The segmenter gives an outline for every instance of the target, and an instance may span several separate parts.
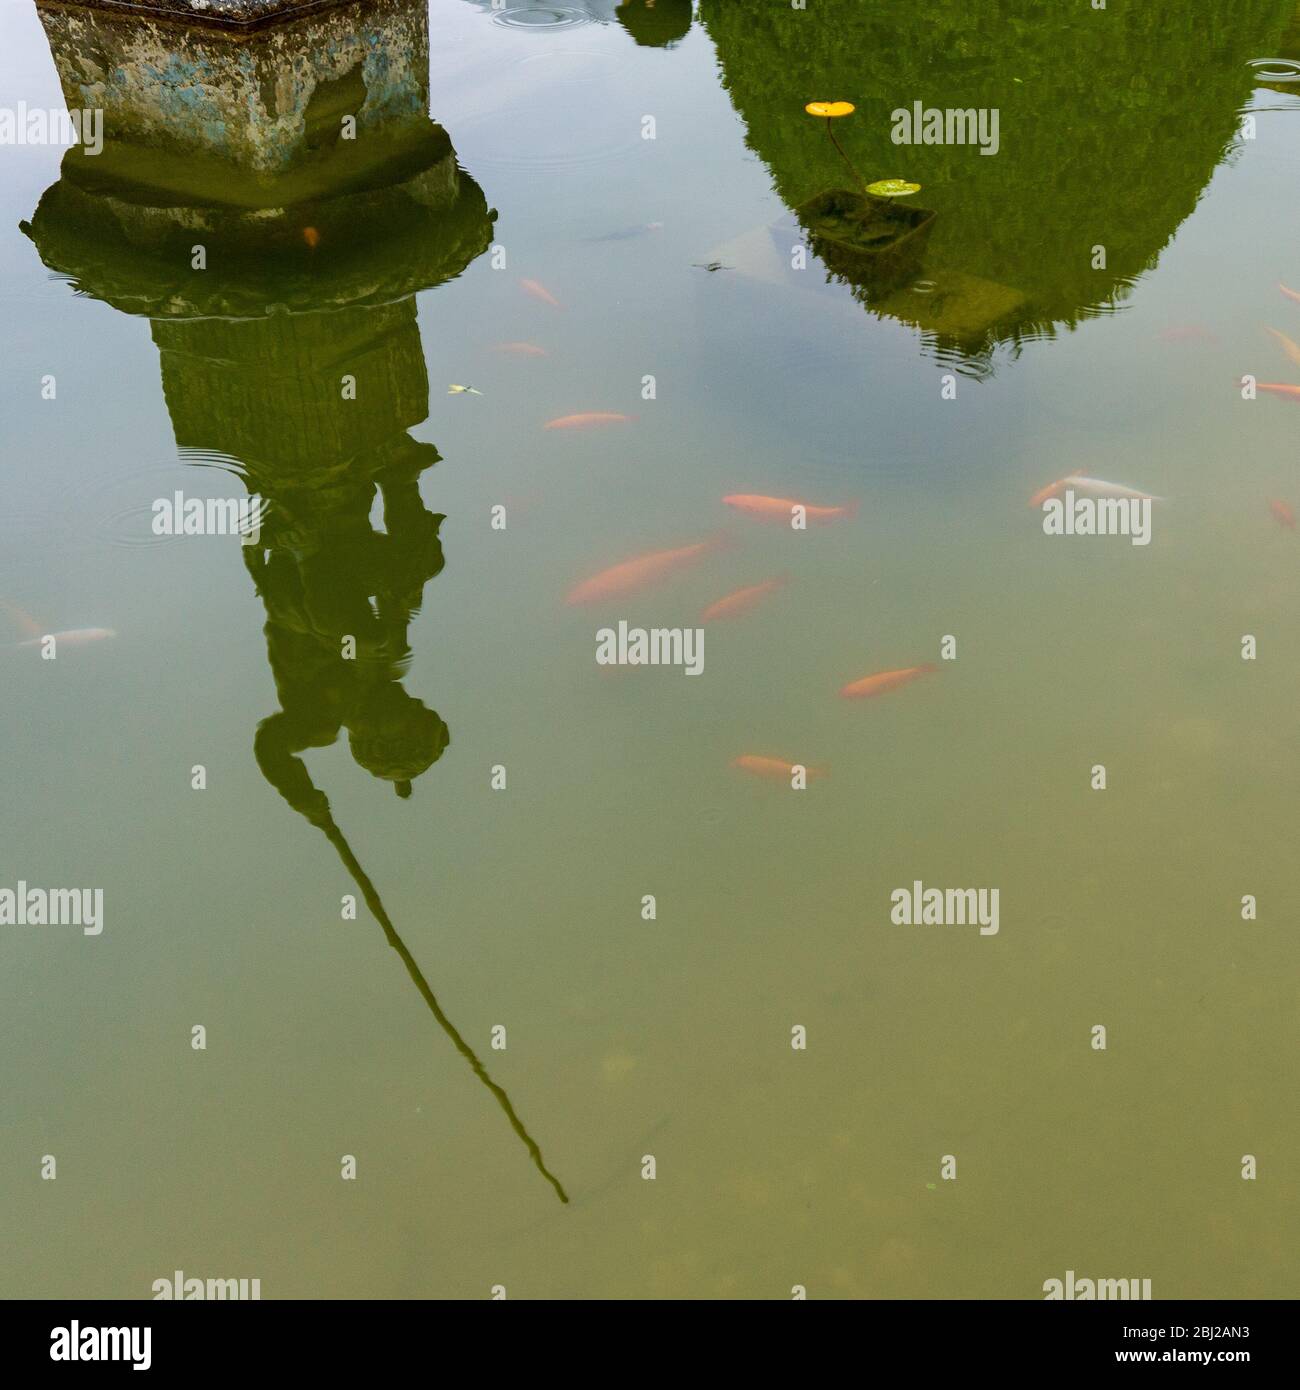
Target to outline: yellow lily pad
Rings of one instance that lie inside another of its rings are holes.
[[[866,186],[866,192],[877,196],[890,197],[897,197],[910,195],[920,191],[921,185],[899,179],[883,179],[872,183]]]
[[[853,113],[855,109],[853,104],[845,101],[831,102],[815,102],[806,103],[805,110],[808,114],[820,117],[834,118],[846,116]]]

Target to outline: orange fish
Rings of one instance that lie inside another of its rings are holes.
[[[763,520],[791,522],[795,507],[802,507],[807,520],[816,523],[826,523],[837,519],[853,517],[857,514],[858,506],[856,502],[844,506],[824,507],[801,502],[794,499],[751,494],[731,494],[721,498],[725,504],[756,518]]]
[[[1292,530],[1296,530],[1296,519],[1294,511],[1288,503],[1280,499],[1270,499],[1268,503],[1269,511],[1280,524]]]
[[[624,596],[668,576],[680,568],[697,560],[716,546],[717,541],[706,541],[678,548],[652,552],[626,561],[602,571],[578,584],[567,596],[566,603],[573,605]]]
[[[1291,384],[1265,383],[1257,383],[1257,390],[1262,391],[1267,391],[1276,393],[1290,399],[1300,402],[1300,385]]]
[[[308,248],[315,249],[320,241],[320,235],[318,230],[314,227],[309,226],[303,229],[302,237]]]
[[[539,357],[547,355],[546,350],[530,342],[519,341],[502,343],[495,345],[495,351],[521,356]]]
[[[795,766],[803,766],[809,781],[829,775],[829,769],[826,765],[810,766],[788,762],[780,759],[756,755],[742,755],[732,760],[731,766],[756,775],[791,782]]]
[[[1291,289],[1280,281],[1278,287],[1285,296],[1297,302],[1300,302],[1300,293]]]
[[[739,589],[709,605],[701,614],[701,622],[707,623],[715,620],[738,617],[748,613],[767,595],[782,587],[787,581],[783,576]]]
[[[556,309],[562,308],[561,304],[547,288],[536,280],[528,279],[520,279],[518,283],[525,293],[545,304]]]
[[[938,667],[932,663],[926,663],[918,666],[878,673],[864,677],[843,687],[840,692],[842,696],[850,698],[863,698],[872,697],[886,693],[907,684],[921,676],[936,671]]]
[[[543,428],[548,430],[583,429],[601,425],[630,422],[634,417],[615,412],[583,412],[555,418],[545,423]]]
[[[1272,328],[1265,329],[1279,342],[1283,350],[1293,363],[1300,365],[1300,346],[1284,333]]]

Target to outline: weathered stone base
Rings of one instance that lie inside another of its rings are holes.
[[[103,111],[104,152],[84,161],[88,177],[114,175],[209,203],[223,190],[227,201],[266,204],[256,184],[322,163],[354,165],[360,157],[359,140],[373,130],[398,144],[404,125],[428,125],[428,38],[425,0],[351,0],[348,4],[251,30],[216,29],[87,5],[38,6],[69,110],[87,109]],[[342,138],[344,116],[354,119],[356,140]]]
[[[188,25],[194,24],[223,29],[237,33],[254,32],[284,20],[323,10],[361,3],[361,0],[38,0],[39,8],[91,11],[133,15],[154,20],[169,20]]]

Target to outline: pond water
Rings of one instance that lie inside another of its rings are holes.
[[[1300,14],[1293,0],[1052,6],[1009,0],[871,7],[850,0],[532,5],[392,1],[323,12],[252,40],[9,2],[0,11],[2,105],[105,107],[103,152],[30,142],[1,147],[4,468],[0,480],[4,796],[0,888],[101,888],[103,926],[0,924],[8,1085],[0,1147],[4,1295],[149,1297],[160,1277],[250,1277],[280,1297],[791,1298],[1038,1298],[1052,1277],[1150,1278],[1155,1298],[1296,1295],[1297,740],[1300,400],[1241,383],[1300,384],[1300,284]],[[805,205],[883,178],[920,185],[876,215],[925,228],[884,257],[843,255]],[[1139,492],[1148,537],[1048,535],[1032,496],[1076,474]],[[599,630],[703,629],[700,670],[598,664]],[[997,889],[997,926],[895,922],[895,889]],[[257,495],[266,508],[258,537],[157,533],[170,507]],[[995,142],[898,143],[898,112],[996,112]],[[865,675],[934,666],[872,699],[840,695]],[[852,103],[842,118],[808,115],[810,101]],[[811,768],[808,785],[761,760]]]

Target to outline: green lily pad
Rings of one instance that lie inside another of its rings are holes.
[[[892,197],[906,196],[920,191],[921,185],[899,179],[882,179],[866,186],[866,192],[877,196]]]

